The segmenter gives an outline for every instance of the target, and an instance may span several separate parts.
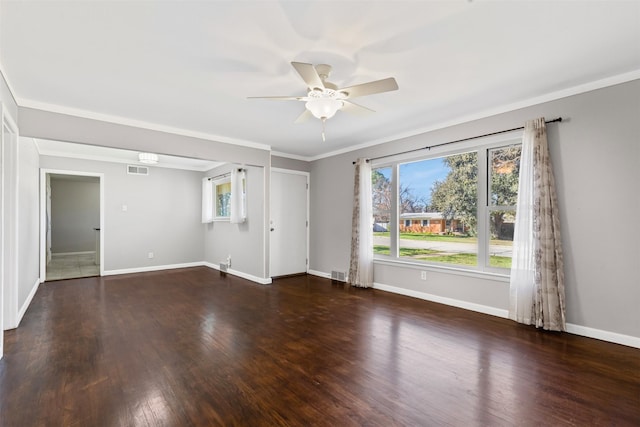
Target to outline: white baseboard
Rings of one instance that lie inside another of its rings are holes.
[[[185,263],[165,265],[131,268],[126,269],[110,270],[105,270],[102,274],[105,276],[146,272],[166,270],[173,269],[195,267],[199,266],[203,266],[206,264],[203,262],[191,262],[189,263]]]
[[[226,273],[252,281],[261,284],[272,284],[272,278],[263,278],[245,273],[232,269],[227,269]],[[218,264],[209,263],[204,261],[203,265],[216,270],[221,270]]]
[[[482,313],[504,318],[508,318],[508,310],[468,302],[412,290],[392,286],[374,282],[373,288],[389,292],[417,298]],[[567,323],[567,332],[572,334],[628,346],[636,348],[640,348],[640,338],[608,331]],[[309,274],[329,279],[331,274],[313,270],[309,270]]]
[[[330,273],[326,273],[310,269],[309,271],[308,269],[308,274],[329,279],[331,279],[331,275]]]
[[[26,299],[19,311],[17,315],[16,323],[15,327],[18,327],[22,319],[33,299],[39,287],[40,283],[40,277],[35,282]]]
[[[489,306],[449,298],[412,290],[386,285],[374,282],[373,288],[398,294],[400,294],[425,300],[439,303],[460,308],[504,318],[508,318],[508,310],[501,309]]]
[[[568,334],[570,333],[609,342],[628,346],[636,348],[640,348],[640,338],[602,330],[586,327],[584,326],[567,323],[566,326]]]

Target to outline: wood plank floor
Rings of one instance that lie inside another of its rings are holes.
[[[356,289],[312,276],[282,278],[269,285],[259,285],[203,267],[159,272],[47,282],[40,287],[19,329],[6,332],[5,357],[0,363],[0,425],[5,426],[346,426],[439,426],[640,425],[640,350],[568,334],[546,333],[502,319],[375,290]]]

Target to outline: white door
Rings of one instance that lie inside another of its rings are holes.
[[[308,244],[308,173],[278,169],[272,169],[271,174],[270,223],[270,276],[273,277],[307,272]]]

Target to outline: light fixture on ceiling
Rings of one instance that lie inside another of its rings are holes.
[[[342,97],[340,93],[328,88],[324,88],[323,90],[318,90],[316,89],[308,92],[308,100],[305,104],[305,107],[311,112],[313,116],[324,121],[334,116],[338,110],[344,106],[344,103],[341,99]]]
[[[158,160],[158,155],[157,155],[153,153],[139,153],[138,158],[140,163],[151,164],[157,164],[159,159]]]

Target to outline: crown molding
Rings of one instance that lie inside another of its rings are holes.
[[[629,72],[605,78],[564,89],[552,92],[539,96],[494,108],[489,109],[455,119],[438,123],[422,128],[379,139],[337,150],[314,156],[299,158],[310,162],[347,153],[401,139],[411,137],[430,132],[509,112],[584,93],[607,87],[640,79],[640,68]],[[284,153],[278,154],[286,158]]]
[[[270,151],[272,156],[278,156],[302,161],[311,162],[406,138],[407,138],[493,116],[592,91],[599,89],[640,79],[640,69],[635,70],[567,88],[524,100],[488,109],[451,120],[440,122],[432,125],[332,151],[313,156],[308,156],[272,151],[270,145],[222,136],[199,132],[116,116],[104,114],[26,99],[18,97],[7,77],[3,67],[0,62],[0,72],[14,100],[19,108],[32,108],[45,111],[128,126],[225,143],[233,145]]]
[[[309,161],[310,157],[299,155],[281,152],[276,151],[272,151],[270,156],[282,157],[291,159],[296,160],[305,161]]]
[[[7,87],[11,96],[18,107],[19,107],[16,95],[16,93],[7,75],[4,71],[4,67],[1,61],[0,63],[0,75],[6,84]]]
[[[262,150],[271,151],[270,145],[244,140],[179,128],[138,120],[79,109],[41,102],[18,97],[16,97],[18,108],[29,108],[76,117],[100,121],[115,124],[134,127],[144,129],[212,141]]]

